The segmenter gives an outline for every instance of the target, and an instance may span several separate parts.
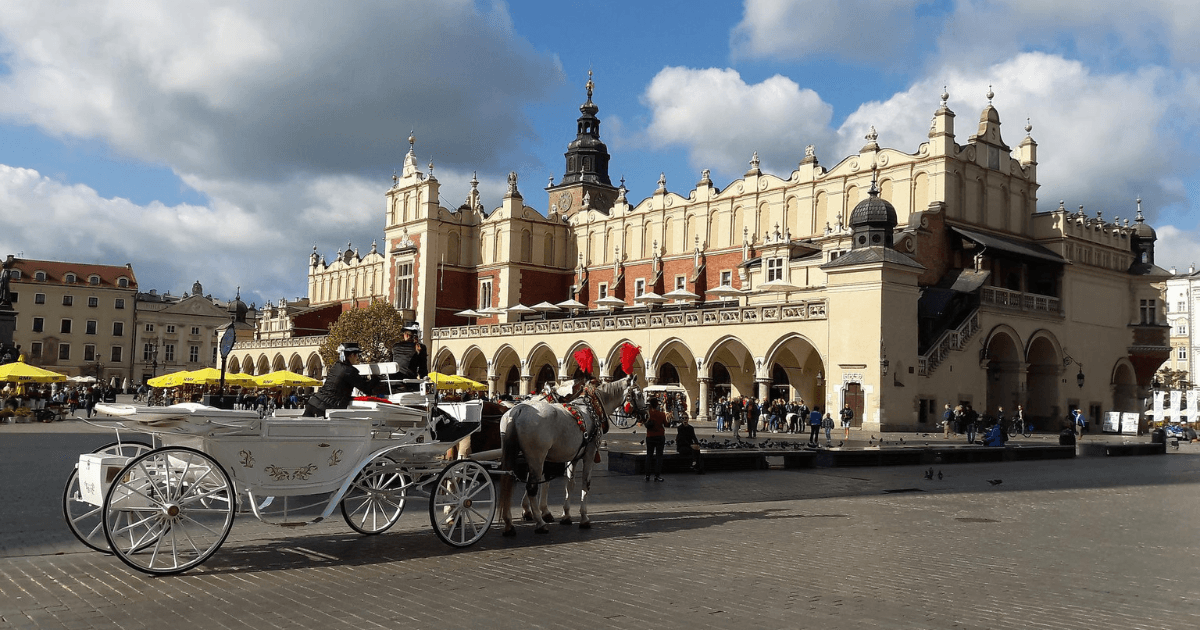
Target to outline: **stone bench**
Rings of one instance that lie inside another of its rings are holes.
[[[705,449],[701,451],[706,472],[741,470],[762,470],[770,468],[769,458],[782,457],[784,468],[810,468],[814,466],[817,456],[816,451],[806,450],[795,450],[721,449],[713,450]],[[646,475],[646,452],[608,451],[608,471],[626,474]],[[690,472],[691,458],[673,451],[664,452],[663,463],[663,473]]]

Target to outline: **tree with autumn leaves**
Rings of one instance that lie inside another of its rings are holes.
[[[329,334],[317,351],[327,366],[331,365],[337,361],[337,348],[341,343],[350,342],[360,344],[362,362],[367,363],[387,362],[391,360],[391,347],[400,340],[405,321],[399,312],[391,305],[386,302],[376,300],[365,308],[356,308],[343,312],[330,328]]]

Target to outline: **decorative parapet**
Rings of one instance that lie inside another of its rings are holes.
[[[1015,310],[1033,314],[1039,314],[1063,318],[1060,298],[1036,294],[1019,292],[996,287],[983,287],[981,291],[981,304],[1011,310]]]
[[[440,340],[467,339],[530,334],[537,335],[561,333],[611,331],[737,324],[770,323],[826,319],[826,301],[822,299],[786,304],[727,307],[696,308],[677,311],[654,311],[596,316],[582,316],[562,319],[538,320],[499,324],[434,328],[430,338]]]
[[[980,329],[979,318],[979,312],[977,308],[955,329],[945,331],[923,356],[918,357],[918,372],[920,376],[928,376],[944,361],[949,352],[962,350],[970,339]]]

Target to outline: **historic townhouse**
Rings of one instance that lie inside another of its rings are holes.
[[[720,189],[704,170],[692,189],[674,193],[661,176],[653,195],[632,203],[623,182],[614,187],[590,83],[560,180],[545,186],[546,213],[526,204],[514,172],[500,207],[486,211],[474,182],[463,204],[446,206],[432,168],[419,170],[413,137],[401,171],[386,194],[382,281],[376,288],[373,264],[339,253],[340,281],[316,255],[310,263],[310,304],[351,306],[373,298],[387,299],[425,326],[435,368],[486,382],[494,392],[526,393],[577,374],[574,352],[586,346],[597,358],[596,377],[620,376],[619,348],[627,341],[643,348],[637,373],[653,383],[679,383],[705,416],[716,396],[793,397],[824,407],[854,406],[857,425],[874,430],[919,429],[939,420],[942,404],[968,402],[987,414],[1022,403],[1033,418],[1059,419],[1074,405],[1089,411],[1139,410],[1154,372],[1168,355],[1168,331],[1156,283],[1170,275],[1154,265],[1154,232],[1137,210],[1133,223],[1058,207],[1038,210],[1037,151],[1030,127],[1015,149],[1006,144],[990,93],[975,131],[960,144],[946,94],[933,116],[927,140],[910,153],[880,146],[873,128],[860,152],[825,168],[811,146],[798,151],[799,163],[790,174],[763,173],[755,154],[744,177]],[[268,348],[240,344],[235,353],[244,372],[279,363],[319,371],[315,337],[298,332]]]

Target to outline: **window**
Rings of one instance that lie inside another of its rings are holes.
[[[175,346],[172,344],[164,344],[164,361],[169,362],[173,362],[175,359]]]
[[[200,333],[200,327],[194,325],[191,329],[191,335],[199,335]]]
[[[398,264],[396,270],[397,283],[396,286],[396,309],[411,309],[413,305],[413,263],[408,262]]]
[[[65,306],[73,306],[73,295],[64,295],[62,299],[62,304]]]
[[[125,309],[125,300],[122,298],[117,298],[114,305],[116,309],[121,310]]]
[[[45,304],[46,296],[44,293],[36,293],[35,296],[35,304]]]
[[[72,319],[62,319],[60,323],[60,333],[71,333],[72,327]]]
[[[783,263],[784,261],[782,257],[780,257],[767,259],[767,281],[783,280]]]
[[[1144,325],[1156,323],[1156,299],[1142,299],[1140,302],[1140,323]]]
[[[127,288],[129,285],[129,280],[124,277],[119,278],[117,283],[118,287],[123,288]]]
[[[110,361],[114,363],[120,363],[123,359],[123,346],[114,346],[111,348]]]
[[[87,320],[85,326],[85,334],[92,335],[97,334],[97,320]]]
[[[32,342],[30,349],[31,358],[37,359],[41,358],[43,350],[43,346],[42,342]]]
[[[70,343],[61,343],[59,346],[58,358],[65,361],[70,360]]]
[[[644,279],[637,279],[635,282],[635,297],[639,297],[645,294],[646,280]]]
[[[100,277],[97,275],[91,275],[88,279],[89,285],[96,286],[100,285]]]
[[[176,329],[175,325],[167,325],[166,328],[166,333],[171,334],[175,333],[175,329]]]
[[[608,295],[607,290],[609,286],[605,283],[600,283],[598,286],[598,299],[605,299]]]
[[[152,323],[146,323],[144,329],[145,332],[154,332],[156,326]]]
[[[492,307],[492,279],[489,278],[480,282],[479,301],[479,305],[481,309],[487,309]]]
[[[193,363],[197,363],[199,360],[199,347],[195,345],[191,345],[189,348],[189,362]]]
[[[68,284],[74,284],[77,280],[76,275],[72,273],[67,273],[64,277],[64,282]]]
[[[729,270],[724,270],[720,272],[720,284],[723,286],[731,286],[732,280],[732,272]]]
[[[44,318],[38,317],[34,317],[32,324],[32,332],[43,332],[44,328]]]
[[[123,336],[124,322],[118,321],[113,322],[112,336],[119,337]]]
[[[1187,349],[1184,345],[1177,348],[1177,359],[1182,361],[1187,359]]]
[[[86,344],[84,347],[84,362],[91,362],[96,360],[95,345],[91,344]]]
[[[151,343],[145,343],[143,347],[143,362],[149,362],[153,360],[155,345]]]
[[[98,307],[98,298],[91,295],[88,299],[88,307],[94,308]]]
[[[46,280],[46,276],[45,272],[41,271],[39,271],[35,273],[35,280],[40,282],[44,282]]]

